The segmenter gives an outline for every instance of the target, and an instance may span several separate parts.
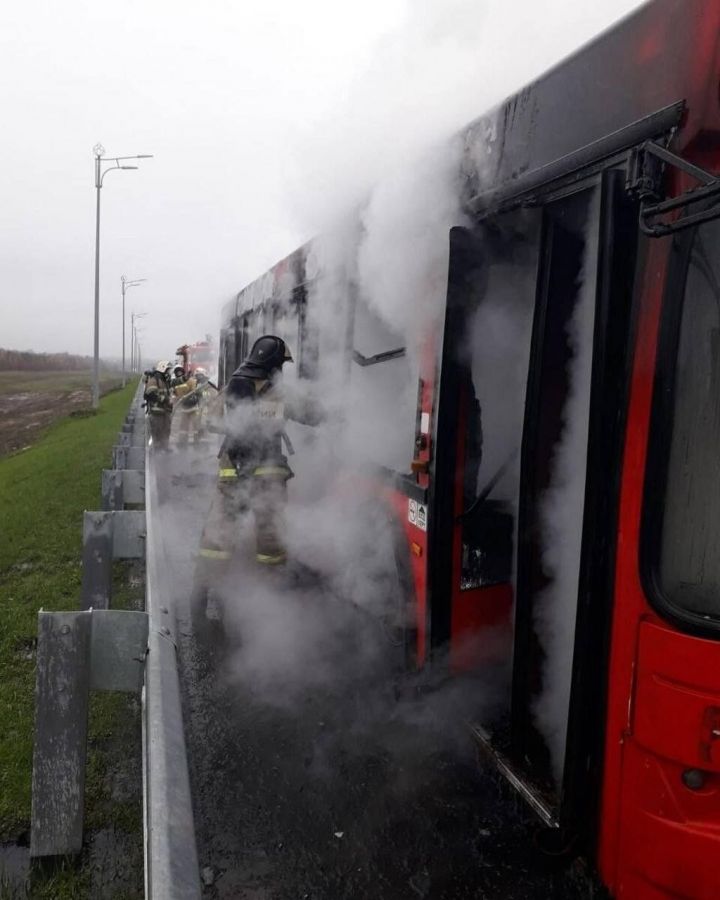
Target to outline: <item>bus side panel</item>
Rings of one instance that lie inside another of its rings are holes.
[[[416,634],[415,657],[418,668],[427,661],[427,632],[426,628],[427,614],[427,531],[418,525],[410,522],[409,511],[409,498],[400,492],[393,490],[386,493],[386,497],[402,526],[405,542],[400,549],[409,563],[412,593],[409,600],[412,605],[407,625],[412,627]],[[404,564],[400,561],[399,569]]]
[[[638,742],[632,741],[626,751],[623,770],[627,788],[623,793],[621,839],[616,896],[619,900],[650,900],[682,897],[694,900],[715,900],[720,894],[720,878],[717,873],[717,860],[720,853],[720,821],[718,817],[718,782],[717,775],[702,791],[692,793],[682,784],[681,775],[687,767],[670,760],[660,760],[655,752],[645,752]],[[706,820],[702,824],[695,821],[698,812]],[[709,826],[707,819],[715,819]]]
[[[507,658],[511,650],[512,635],[511,616],[513,600],[513,593],[511,584],[500,584],[486,587],[479,591],[454,591],[451,623],[450,670],[455,673],[472,671],[485,664],[500,662]]]
[[[628,900],[682,897],[704,900],[720,896],[716,861],[720,846],[720,643],[684,634],[660,618],[650,607],[640,577],[641,524],[659,328],[670,250],[669,241],[653,241],[648,249],[643,281],[623,475],[610,664],[608,718],[600,827],[599,866],[604,879],[616,896]]]
[[[646,900],[648,884],[665,888],[667,896],[683,895],[698,900],[709,900],[720,894],[720,880],[715,862],[720,854],[720,679],[717,642],[678,634],[662,625],[647,621],[641,623],[638,652],[638,670],[632,738],[626,744],[623,775],[627,789],[623,791],[618,897]],[[684,774],[702,772],[702,786],[692,791],[683,782]],[[686,684],[687,673],[692,673],[693,687]],[[628,879],[638,885],[628,889]],[[708,687],[700,690],[694,686],[698,683]]]
[[[623,754],[626,739],[629,736],[638,622],[648,611],[640,581],[638,561],[639,532],[649,417],[652,397],[659,318],[667,262],[668,244],[663,241],[647,241],[643,275],[639,286],[641,306],[639,316],[628,417],[621,492],[613,617],[608,672],[607,722],[599,828],[599,868],[604,881],[612,891],[617,888]]]

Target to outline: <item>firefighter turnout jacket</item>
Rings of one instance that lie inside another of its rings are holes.
[[[293,475],[285,451],[292,455],[292,448],[285,431],[287,418],[309,424],[317,424],[321,419],[316,404],[306,399],[299,402],[280,382],[268,377],[254,377],[236,370],[226,386],[223,429],[224,439],[219,455],[217,491],[202,535],[200,555],[208,559],[228,559],[233,555],[238,517],[248,510],[252,511],[255,521],[257,561],[264,564],[284,563],[286,556],[282,533],[288,481]]]

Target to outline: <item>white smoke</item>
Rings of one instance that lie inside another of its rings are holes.
[[[514,456],[514,462],[495,487],[492,496],[516,504],[518,491],[521,444],[535,299],[538,259],[538,220],[534,218],[526,223],[523,234],[519,229],[507,246],[512,258],[504,263],[491,261],[486,270],[488,281],[472,323],[466,351],[470,359],[473,384],[482,412],[483,445],[481,466],[478,475],[477,493]]]
[[[362,203],[370,188],[390,172],[404,167],[521,88],[644,1],[640,0],[575,0],[546,0],[542,3],[509,4],[500,0],[407,0],[401,3],[397,24],[377,46],[357,78],[344,93],[326,120],[310,117],[305,131],[294,132],[292,152],[295,165],[287,177],[291,208],[301,234],[326,233],[339,214]]]
[[[319,428],[291,423],[287,429],[295,445],[285,539],[291,556],[319,576],[322,587],[256,575],[251,558],[225,600],[226,617],[242,641],[232,661],[232,677],[257,685],[273,704],[346,679],[350,670],[359,685],[400,655],[395,642],[397,627],[407,623],[407,611],[397,599],[404,595],[392,550],[396,517],[383,502],[361,502],[372,494],[365,469],[378,462],[406,472],[413,453],[418,343],[429,328],[441,329],[446,290],[449,229],[461,221],[458,177],[459,145],[449,136],[536,71],[576,45],[630,3],[607,4],[599,14],[595,5],[585,4],[586,21],[536,40],[547,11],[536,6],[519,16],[515,7],[456,0],[450,4],[433,1],[416,5],[403,28],[390,37],[345,110],[315,136],[297,150],[303,185],[295,188],[295,214],[306,234],[319,229],[324,236],[314,241],[308,263],[308,307],[321,334],[319,374],[313,388],[328,414]],[[555,592],[547,597],[537,621],[550,662],[537,712],[540,726],[558,760],[567,716],[566,674],[571,660],[577,575],[568,534],[577,534],[577,512],[572,502],[579,482],[554,484],[548,502],[547,565],[554,575]],[[510,372],[503,368],[515,340],[526,341],[530,319],[513,300],[512,268],[496,275],[507,280],[507,305],[488,306],[475,320],[490,351],[473,372],[487,419],[487,452],[480,478],[487,478],[513,448],[511,438],[496,441],[491,435],[515,431],[522,404],[510,411],[522,394],[527,361],[521,356]],[[346,368],[348,299],[353,296],[379,319],[375,334],[398,335],[406,357],[366,369]],[[567,435],[557,459],[573,456],[582,432],[581,390],[569,401]],[[493,691],[478,692],[472,700],[472,715],[480,714]],[[499,486],[500,496],[512,495],[517,471]],[[575,357],[582,372],[587,361],[579,347]],[[556,537],[565,550],[550,546]],[[358,214],[339,218],[354,207]]]
[[[363,728],[374,728],[373,715],[405,717],[419,724],[428,714],[428,704],[387,704],[384,691],[406,664],[401,634],[415,621],[394,551],[408,552],[397,511],[378,493],[373,468],[377,465],[408,473],[414,449],[418,375],[418,344],[430,326],[440,327],[446,295],[449,229],[460,220],[456,177],[459,157],[446,147],[392,172],[374,187],[357,216],[339,220],[332,234],[313,241],[306,268],[308,314],[320,334],[319,369],[314,382],[287,383],[287,389],[310,391],[326,415],[318,426],[289,422],[287,430],[297,453],[289,460],[296,476],[290,481],[284,538],[290,559],[289,574],[266,577],[256,571],[240,577],[236,587],[222,590],[225,619],[242,641],[230,664],[231,677],[253,685],[270,704],[288,706],[313,691],[360,691],[375,714],[363,713]],[[402,357],[367,366],[347,361],[348,341],[363,357],[406,348]],[[475,713],[482,709],[493,693],[488,685],[471,698]],[[453,710],[459,722],[462,692],[453,689]],[[427,724],[444,729],[438,709]]]
[[[538,726],[550,749],[554,777],[560,783],[564,763],[573,659],[584,507],[597,270],[600,197],[597,191],[589,208],[585,237],[585,255],[579,281],[578,298],[566,332],[573,357],[568,364],[569,391],[563,411],[563,432],[554,450],[550,484],[540,501],[543,569],[551,582],[538,597],[534,608],[536,629],[545,653],[542,690],[534,706]]]
[[[364,231],[358,255],[358,277],[361,294],[371,308],[393,329],[403,335],[410,348],[415,348],[425,335],[429,325],[437,320],[443,309],[446,294],[450,227],[463,221],[459,201],[460,141],[451,141],[391,172],[374,187],[362,214]]]

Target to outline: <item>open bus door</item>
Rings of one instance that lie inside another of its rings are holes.
[[[541,199],[536,206],[488,218],[476,230],[453,229],[450,238],[450,261],[431,510],[431,643],[437,648],[449,643],[451,669],[471,667],[493,680],[513,660],[507,700],[493,720],[473,726],[482,747],[550,829],[563,836],[585,829],[592,820],[598,790],[621,449],[628,337],[637,234],[637,210],[624,191],[625,171],[618,168],[576,183],[571,190]]]

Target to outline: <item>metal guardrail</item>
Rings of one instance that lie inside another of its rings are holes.
[[[148,650],[143,697],[143,736],[145,851],[145,893],[147,900],[200,900],[201,889],[181,703],[177,656],[176,619],[173,603],[163,580],[165,552],[162,530],[157,523],[158,500],[156,479],[151,451],[146,449],[145,490],[147,532],[146,553],[146,608],[149,618]]]
[[[83,845],[85,776],[90,692],[95,691],[139,691],[142,685],[148,635],[148,617],[144,611],[111,610],[112,560],[144,557],[145,518],[142,510],[126,510],[124,504],[133,502],[121,483],[114,491],[114,507],[84,514],[83,545],[83,574],[79,611],[39,612],[35,704],[36,712],[33,754],[30,856],[35,859],[80,854]],[[140,412],[138,390],[119,437],[129,448],[134,442],[144,448],[145,423],[135,415]]]
[[[152,454],[147,447],[140,384],[113,453],[113,469],[103,472],[103,511],[84,513],[83,574],[80,611],[39,613],[31,831],[31,856],[35,858],[80,854],[83,842],[85,773],[89,692],[95,690],[139,690],[142,681],[143,795],[146,900],[200,900],[201,890],[181,704],[174,605],[163,577],[166,555],[162,530],[158,524],[158,493]],[[146,612],[111,610],[112,559],[144,557],[146,561]]]

